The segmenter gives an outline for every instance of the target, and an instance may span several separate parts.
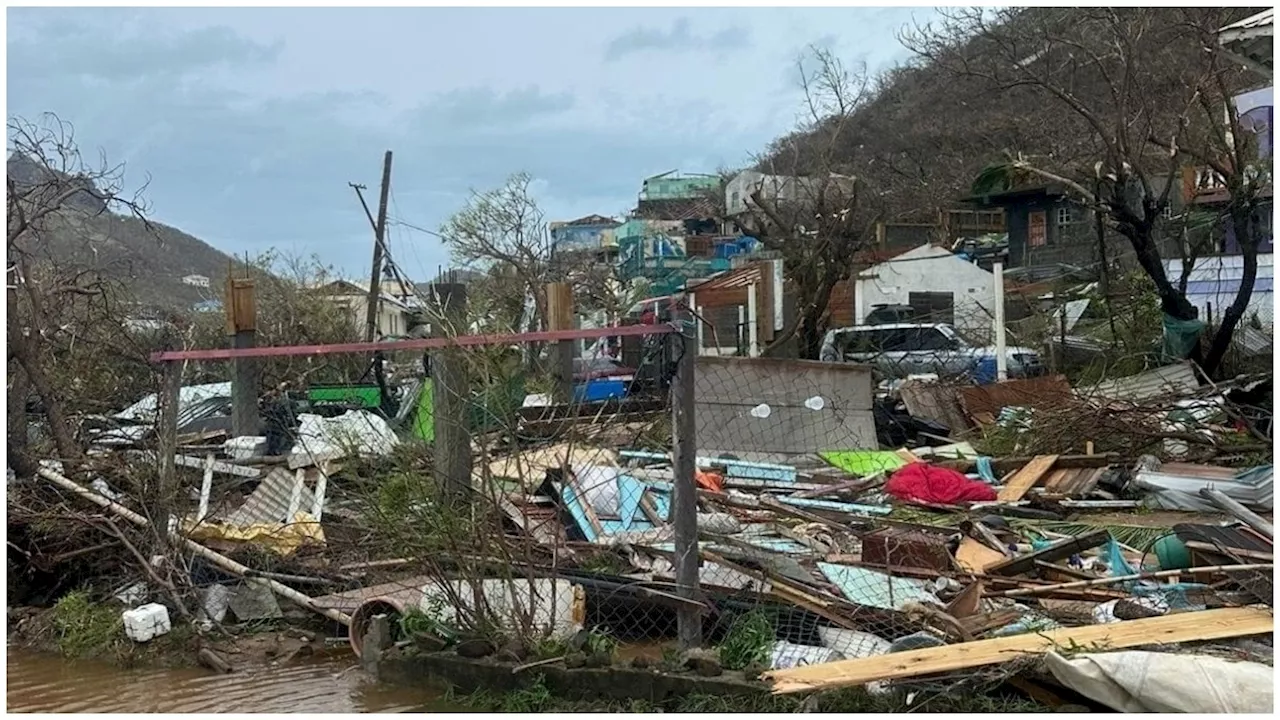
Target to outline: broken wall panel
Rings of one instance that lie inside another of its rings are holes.
[[[873,387],[871,369],[860,365],[765,358],[719,358],[699,356],[695,376],[695,407],[699,454],[750,453],[753,458],[767,456],[786,463],[787,458],[830,450],[877,448],[872,406]]]

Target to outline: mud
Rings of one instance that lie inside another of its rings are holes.
[[[177,713],[216,712],[298,712],[321,713],[446,711],[462,709],[444,702],[437,692],[417,687],[398,687],[375,683],[355,667],[354,658],[346,651],[250,663],[245,662],[233,673],[224,675],[200,668],[172,669],[122,669],[104,662],[66,660],[57,656],[9,646],[7,650],[7,709],[11,712],[173,712]]]

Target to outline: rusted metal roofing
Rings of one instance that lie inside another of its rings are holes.
[[[689,292],[706,292],[718,290],[739,289],[747,288],[753,284],[761,284],[765,280],[761,264],[753,264],[716,275],[704,282],[690,288]]]

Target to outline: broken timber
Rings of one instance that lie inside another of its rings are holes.
[[[1049,455],[1047,456],[1038,456],[1016,473],[998,494],[997,499],[1001,502],[1015,502],[1019,500],[1047,474],[1058,461],[1058,455]]]
[[[843,661],[765,672],[762,678],[773,683],[773,693],[782,694],[856,686],[876,681],[910,678],[1009,662],[1020,657],[1046,653],[1060,646],[1102,644],[1112,649],[1149,645],[1220,639],[1273,633],[1273,617],[1270,609],[1250,608],[1225,608],[1076,628],[1066,628]]]
[[[1007,576],[1023,574],[1035,568],[1037,562],[1053,562],[1068,558],[1072,555],[1084,552],[1101,545],[1110,539],[1110,532],[1104,528],[1060,541],[1040,550],[986,566],[984,572],[989,575],[1000,575]]]

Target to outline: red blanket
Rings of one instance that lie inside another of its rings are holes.
[[[967,502],[994,501],[998,494],[988,485],[979,481],[971,480],[957,471],[917,462],[908,465],[899,470],[889,479],[884,488],[887,493],[900,500],[942,504],[957,504]]]

